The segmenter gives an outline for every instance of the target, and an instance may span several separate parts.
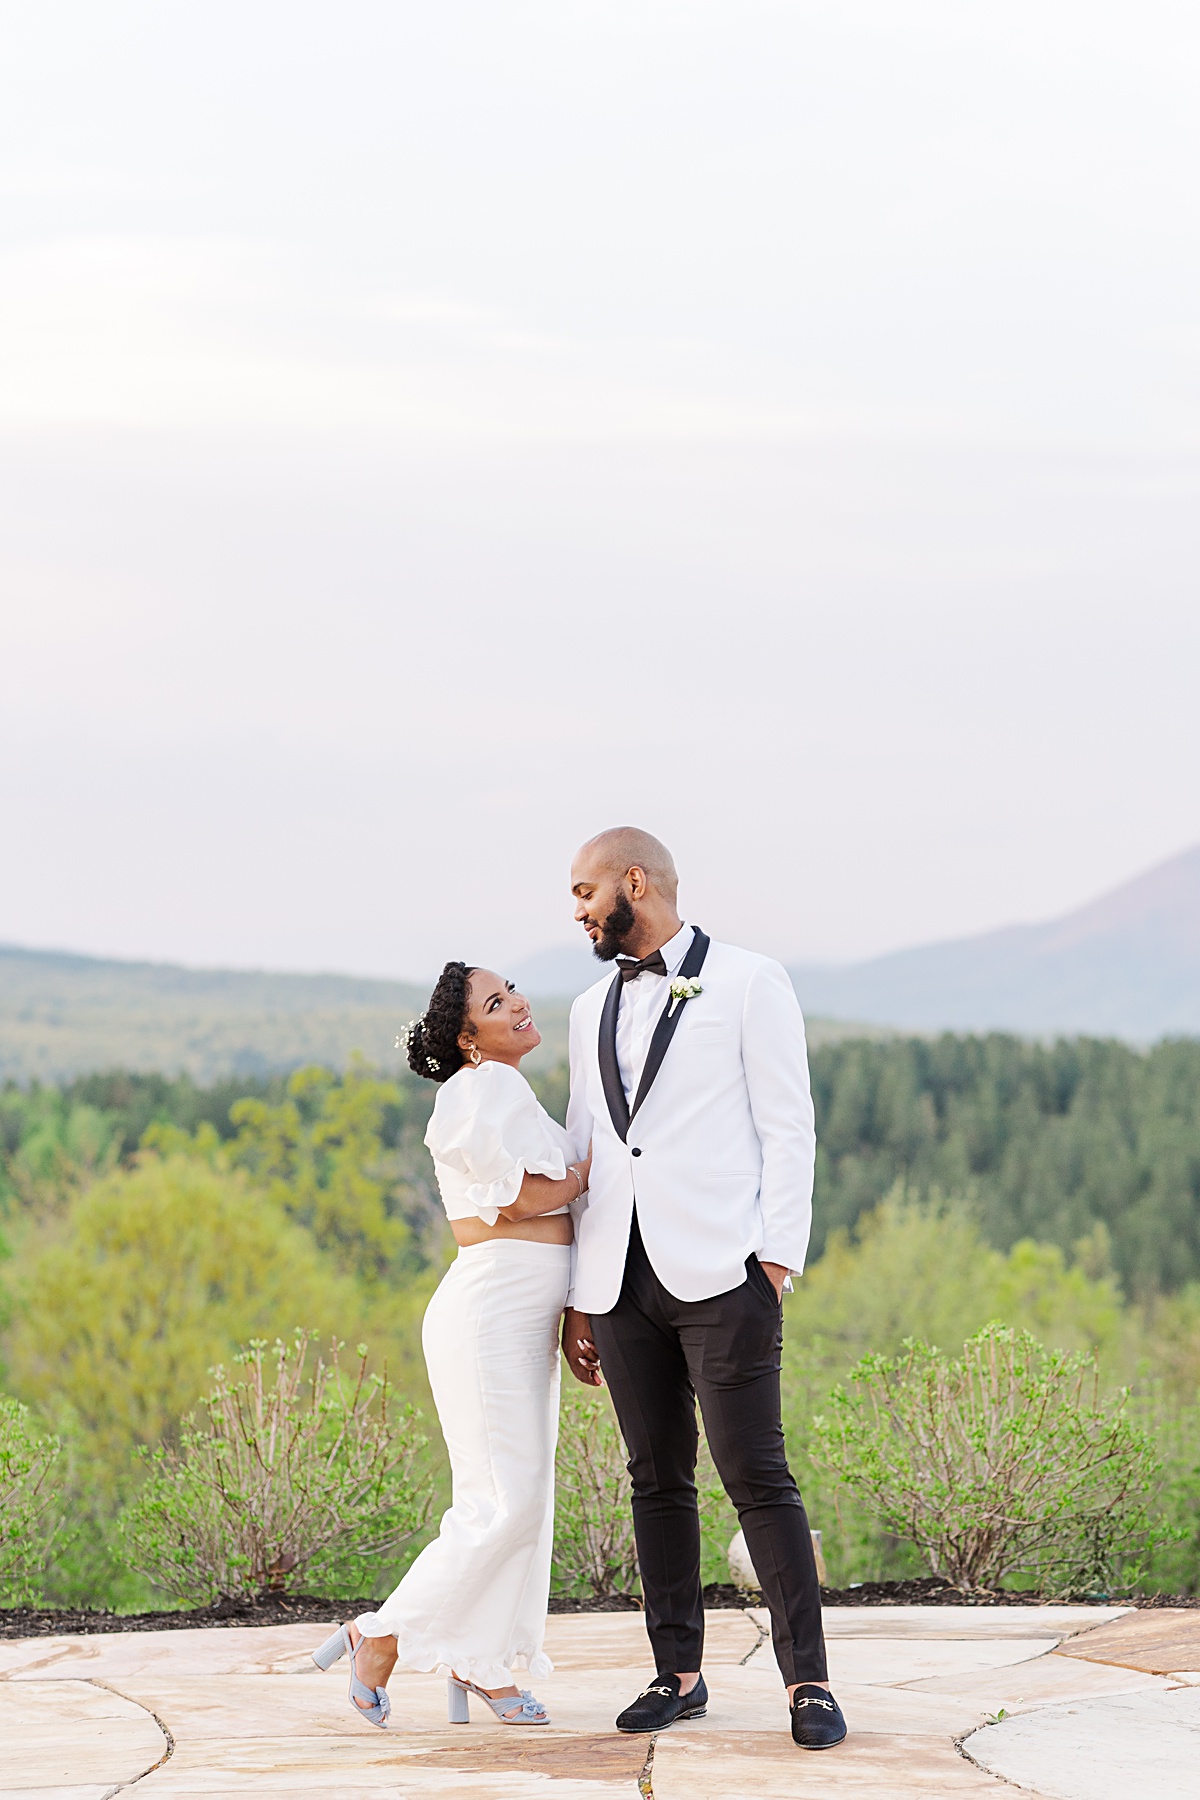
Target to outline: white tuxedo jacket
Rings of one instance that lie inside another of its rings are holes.
[[[622,1282],[635,1198],[641,1235],[651,1264],[668,1291],[680,1300],[697,1301],[733,1289],[745,1281],[745,1261],[751,1253],[801,1272],[810,1235],[815,1136],[803,1018],[789,978],[780,963],[756,954],[711,941],[699,975],[703,992],[668,1016],[668,986],[631,1113],[617,1067],[615,1037],[620,975],[607,976],[575,1001],[570,1024],[571,1097],[566,1126],[579,1154],[592,1144],[590,1189],[576,1207],[576,1255],[572,1304],[584,1312],[604,1314],[616,1303]]]

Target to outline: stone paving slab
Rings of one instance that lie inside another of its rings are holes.
[[[119,1682],[141,1674],[154,1674],[174,1668],[197,1674],[290,1673],[313,1667],[309,1653],[324,1635],[322,1626],[300,1625],[103,1634],[0,1640],[0,1682],[8,1678],[67,1678]]]
[[[1029,1661],[1054,1649],[1056,1640],[1044,1638],[1002,1639],[992,1642],[975,1639],[955,1640],[860,1639],[831,1639],[827,1645],[830,1681],[834,1687],[849,1682],[868,1685],[904,1684],[933,1677],[995,1669]]]
[[[0,1683],[0,1785],[15,1778],[40,1791],[59,1784],[102,1783],[94,1791],[100,1797],[119,1784],[137,1780],[163,1758],[169,1744],[151,1711],[124,1696],[84,1681]],[[80,1788],[77,1800],[94,1792],[89,1785]],[[6,1796],[21,1790],[2,1785],[0,1789]]]
[[[122,1791],[111,1783],[102,1784],[25,1788],[5,1786],[1,1790],[6,1800],[107,1800],[116,1792]]]
[[[571,1800],[575,1794],[594,1800],[637,1795],[637,1777],[646,1759],[646,1746],[611,1737],[603,1747],[564,1735],[555,1743],[542,1740],[530,1745],[527,1733],[513,1731],[502,1741],[471,1744],[457,1736],[395,1742],[386,1731],[338,1739],[295,1736],[181,1743],[172,1759],[143,1786],[154,1796],[249,1794],[322,1794],[330,1800],[376,1786],[392,1800],[412,1794],[448,1796],[495,1795],[500,1800],[523,1800],[552,1786],[553,1800]]]
[[[554,1722],[539,1731],[509,1729],[474,1702],[471,1726],[448,1726],[444,1678],[402,1674],[391,1682],[394,1730],[376,1732],[347,1704],[345,1663],[322,1675],[308,1657],[322,1627],[298,1625],[0,1642],[0,1796],[8,1800],[111,1800],[136,1788],[137,1800],[191,1796],[319,1796],[325,1800],[630,1800],[804,1800],[835,1792],[852,1800],[929,1800],[996,1792],[995,1776],[960,1754],[955,1741],[972,1732],[992,1756],[1005,1754],[1009,1722],[979,1734],[986,1716],[1011,1700],[1036,1720],[1072,1719],[1083,1707],[1174,1699],[1167,1682],[1148,1672],[1066,1657],[1057,1648],[1097,1622],[1097,1608],[830,1609],[831,1676],[850,1722],[849,1743],[817,1757],[791,1745],[782,1684],[764,1631],[764,1615],[725,1611],[707,1615],[709,1715],[651,1740],[617,1735],[612,1719],[653,1673],[640,1614],[556,1615],[548,1621],[547,1642],[557,1673],[537,1686]],[[1102,1631],[1123,1617],[1115,1607],[1100,1612]],[[1037,1759],[1039,1752],[1013,1739],[1013,1756]],[[174,1741],[164,1762],[164,1738],[156,1714]],[[1061,1790],[1033,1786],[1048,1800]]]
[[[1114,1623],[1086,1634],[1063,1646],[1064,1654],[1090,1661],[1109,1663],[1159,1674],[1188,1671],[1200,1674],[1200,1609],[1176,1609],[1162,1608],[1130,1613]]]
[[[1165,1690],[1155,1690],[1037,1710],[976,1732],[965,1740],[965,1752],[991,1773],[1019,1786],[1033,1788],[1047,1800],[1200,1800],[1200,1688]]]
[[[978,1800],[998,1795],[994,1779],[962,1758],[949,1738],[912,1736],[901,1739],[872,1733],[854,1732],[844,1745],[819,1755],[798,1752],[785,1736],[764,1744],[756,1735],[733,1733],[684,1738],[677,1728],[657,1740],[651,1773],[653,1800],[774,1800],[787,1796],[815,1800],[827,1795],[842,1800]]]
[[[1001,1709],[1049,1705],[1084,1698],[1162,1688],[1160,1678],[1140,1671],[1083,1663],[1055,1652],[1018,1664],[974,1672],[962,1671],[918,1681],[903,1688],[904,1693],[951,1698],[974,1710],[994,1715]]]
[[[973,1638],[981,1640],[1047,1638],[1056,1642],[1130,1615],[1131,1609],[1119,1606],[946,1606],[923,1606],[829,1607],[823,1615],[826,1639],[869,1637],[960,1640]],[[769,1618],[765,1609],[753,1609],[752,1615],[769,1628]]]
[[[297,1732],[307,1737],[354,1738],[398,1746],[429,1733],[472,1744],[478,1736],[524,1742],[547,1734],[503,1726],[481,1701],[470,1700],[471,1726],[448,1728],[445,1679],[436,1675],[397,1674],[391,1683],[393,1723],[386,1735],[358,1722],[349,1702],[343,1663],[324,1675],[314,1671],[293,1682],[270,1676],[220,1677],[175,1675],[155,1681],[140,1679],[124,1686],[127,1697],[170,1721],[173,1734],[181,1741],[273,1738]],[[551,1714],[551,1731],[613,1738],[614,1715],[653,1677],[648,1665],[632,1674],[598,1679],[595,1671],[560,1671],[538,1683],[538,1692]],[[708,1719],[695,1724],[694,1730],[743,1728],[786,1735],[788,1726],[783,1686],[772,1660],[753,1666],[713,1666],[707,1672],[710,1700]],[[980,1721],[980,1709],[928,1695],[923,1703],[929,1730],[965,1731]],[[840,1686],[840,1694],[861,1693],[864,1701],[881,1708],[895,1730],[918,1703],[889,1700],[890,1689]]]
[[[557,1670],[626,1668],[653,1673],[642,1612],[617,1614],[553,1615],[547,1621],[545,1648]],[[756,1614],[735,1610],[711,1610],[705,1614],[705,1668],[739,1663],[758,1649],[769,1623],[761,1631],[754,1621]]]

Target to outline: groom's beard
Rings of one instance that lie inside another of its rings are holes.
[[[627,895],[621,891],[612,910],[603,921],[600,934],[593,944],[593,953],[601,962],[611,962],[620,953],[626,940],[636,924],[636,913]]]

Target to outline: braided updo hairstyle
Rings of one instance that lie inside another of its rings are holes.
[[[470,978],[477,968],[459,961],[449,961],[445,966],[433,990],[425,1013],[407,1029],[407,1052],[409,1065],[416,1074],[442,1084],[461,1068],[466,1060],[457,1040],[464,1031],[473,1031],[467,1020]]]

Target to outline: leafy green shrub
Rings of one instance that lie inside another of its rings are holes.
[[[914,1544],[896,1538],[811,1455],[811,1418],[828,1410],[828,1393],[866,1353],[897,1355],[908,1338],[957,1346],[991,1320],[1028,1331],[1057,1349],[1100,1352],[1102,1373],[1115,1385],[1132,1377],[1150,1346],[1142,1347],[1136,1310],[1123,1306],[1119,1290],[1098,1256],[1089,1273],[1079,1260],[1070,1265],[1057,1246],[1021,1241],[1005,1255],[986,1244],[969,1203],[946,1197],[924,1202],[899,1185],[878,1208],[860,1218],[852,1233],[837,1230],[785,1303],[782,1397],[788,1452],[814,1527],[820,1527],[832,1586],[868,1579],[909,1579],[926,1571]],[[1177,1320],[1180,1346],[1196,1341],[1191,1312]]]
[[[235,1360],[246,1376],[235,1382],[222,1366],[213,1371],[215,1386],[204,1402],[207,1424],[187,1420],[178,1450],[156,1450],[145,1486],[122,1518],[121,1529],[131,1564],[175,1597],[191,1602],[284,1589],[302,1580],[336,1579],[339,1571],[385,1555],[426,1526],[432,1503],[432,1484],[422,1455],[427,1443],[411,1406],[393,1414],[387,1376],[366,1375],[366,1346],[358,1348],[359,1367],[352,1381],[342,1376],[335,1342],[328,1363],[318,1356],[311,1376],[306,1373],[310,1333],[298,1332],[292,1345],[256,1339]]]
[[[1138,1584],[1143,1591],[1194,1595],[1200,1588],[1200,1403],[1181,1404],[1164,1390],[1165,1384],[1154,1383],[1150,1392],[1140,1396],[1136,1403],[1138,1420],[1150,1435],[1163,1465],[1160,1501],[1167,1529],[1162,1535]]]
[[[829,1414],[812,1420],[812,1452],[891,1533],[916,1543],[931,1569],[965,1591],[995,1590],[1006,1576],[1022,1574],[1059,1591],[1109,1585],[1116,1563],[1136,1547],[1148,1552],[1154,1536],[1146,1506],[1158,1472],[1148,1439],[1126,1418],[1126,1393],[1102,1401],[1095,1358],[1048,1349],[1028,1334],[992,1323],[967,1341],[957,1360],[922,1342],[910,1341],[898,1358],[869,1354],[849,1373],[851,1391],[835,1389]]]
[[[58,1438],[37,1436],[31,1425],[29,1409],[11,1396],[0,1396],[0,1596],[15,1604],[39,1598],[42,1574],[60,1521],[48,1477],[61,1449]]]

